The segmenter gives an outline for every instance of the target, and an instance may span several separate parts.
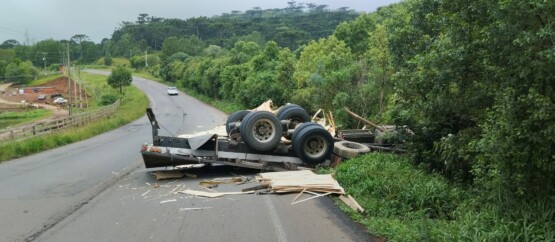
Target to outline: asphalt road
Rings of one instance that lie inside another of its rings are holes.
[[[156,170],[144,168],[139,153],[140,144],[151,141],[151,129],[145,116],[136,121],[123,127],[87,140],[34,155],[0,164],[0,241],[23,241],[27,240],[48,241],[252,241],[364,241],[371,240],[363,229],[346,218],[333,204],[329,198],[318,198],[294,205],[290,204],[295,195],[236,195],[210,199],[172,193],[175,189],[184,187],[200,190],[198,182],[203,179],[230,177],[235,175],[254,176],[256,171],[226,167],[214,167],[207,169],[191,170],[197,177],[157,182],[150,173]],[[184,94],[170,97],[166,95],[166,87],[158,83],[135,77],[133,83],[146,92],[159,122],[163,127],[160,131],[161,135],[183,134],[210,129],[225,122],[225,114]],[[239,191],[254,184],[250,183],[240,185],[221,185],[213,189],[219,191]]]

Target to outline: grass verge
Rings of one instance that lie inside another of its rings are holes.
[[[548,201],[528,201],[502,204],[484,201],[478,191],[470,190],[450,184],[441,176],[427,173],[413,167],[404,156],[388,154],[373,153],[344,162],[335,170],[338,181],[360,204],[366,210],[366,214],[358,214],[338,201],[338,205],[356,221],[364,225],[369,232],[391,241],[555,241],[555,197]]]
[[[98,120],[80,127],[69,128],[58,133],[35,137],[25,140],[17,142],[0,143],[0,162],[24,156],[83,140],[113,129],[121,126],[139,118],[144,115],[144,111],[148,106],[148,99],[144,93],[134,86],[131,86],[126,89],[125,95],[122,99],[122,104],[116,113],[109,119]],[[107,78],[104,76],[104,80]]]

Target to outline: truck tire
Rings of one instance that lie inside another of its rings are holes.
[[[370,152],[370,148],[362,144],[356,142],[346,141],[338,141],[340,142],[336,142],[333,149],[335,154],[344,158],[350,159],[360,155],[363,154]]]
[[[296,127],[290,139],[291,141],[295,139],[296,135],[303,129],[309,126],[317,125],[318,126],[322,127],[322,126],[314,122],[306,122],[301,124]]]
[[[289,120],[290,122],[288,126],[287,125],[287,129],[294,129],[297,124],[303,123],[310,122],[310,117],[307,111],[298,105],[294,104],[289,104],[280,108],[276,114],[277,118],[281,121],[282,120]]]
[[[292,142],[294,151],[297,156],[306,163],[312,165],[316,165],[324,162],[328,158],[329,158],[333,150],[334,144],[334,140],[330,133],[321,126],[317,124],[315,125],[307,125],[295,131]]]
[[[243,119],[240,130],[241,139],[250,147],[258,151],[269,151],[275,148],[279,143],[281,139],[282,128],[278,119],[272,113],[265,111],[259,111],[255,112],[252,112],[246,115]]]
[[[252,111],[244,110],[238,110],[240,111],[233,112],[228,118],[226,122],[226,133],[229,135],[232,129],[230,126],[233,123],[237,122],[241,122],[245,116],[251,112]]]

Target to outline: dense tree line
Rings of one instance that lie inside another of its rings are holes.
[[[288,7],[280,9],[261,9],[257,7],[244,12],[234,11],[217,16],[192,18],[186,20],[176,19],[167,19],[150,16],[146,13],[140,14],[135,22],[123,22],[119,28],[114,32],[111,39],[106,39],[102,42],[109,46],[112,55],[129,57],[148,50],[160,50],[169,37],[174,37],[181,40],[187,40],[193,37],[204,42],[208,45],[216,45],[226,48],[232,48],[235,42],[242,40],[254,41],[261,45],[268,40],[272,40],[282,47],[288,47],[292,50],[314,39],[325,37],[333,33],[336,26],[342,22],[355,19],[359,14],[347,8],[342,8],[334,10],[329,10],[326,5],[305,4],[290,2]]]
[[[94,62],[109,52],[105,50],[102,44],[97,44],[89,40],[87,36],[82,34],[78,34],[70,38],[70,40],[58,40],[48,39],[39,41],[31,45],[23,45],[15,40],[7,40],[0,44],[0,80],[25,83],[31,80],[41,73],[39,70],[46,71],[57,71],[61,65],[67,64],[68,49],[70,60],[75,64],[89,64]]]
[[[492,199],[505,198],[548,197],[555,194],[555,108],[554,104],[555,28],[555,3],[542,1],[457,1],[411,0],[381,8],[372,14],[363,14],[353,20],[340,23],[333,33],[317,40],[312,40],[302,45],[289,45],[262,32],[262,38],[257,39],[255,34],[243,39],[215,32],[210,34],[221,34],[221,39],[206,41],[204,34],[168,38],[161,42],[161,64],[157,70],[164,79],[215,98],[239,103],[246,107],[252,107],[271,97],[278,106],[287,102],[298,103],[313,111],[320,107],[334,111],[339,123],[345,128],[354,125],[341,109],[346,106],[378,122],[390,122],[405,127],[398,133],[400,139],[405,140],[414,163],[441,173],[452,180],[470,184],[480,189]],[[221,16],[222,19],[235,19],[233,14]],[[190,26],[182,28],[184,32],[196,30]],[[199,25],[199,31],[209,29],[206,25]],[[193,19],[190,23],[200,23],[205,20]],[[270,39],[261,44],[260,39]]]

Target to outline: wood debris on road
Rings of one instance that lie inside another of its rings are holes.
[[[194,210],[199,210],[210,209],[213,207],[200,207],[196,208],[180,208],[179,211],[180,212]]]
[[[298,192],[306,191],[327,193],[334,194],[345,194],[344,190],[334,178],[329,174],[316,174],[309,170],[302,170],[298,171],[275,172],[261,173],[257,179],[264,185],[268,185],[269,190],[277,193]]]
[[[221,178],[210,180],[203,180],[199,182],[199,185],[204,187],[208,187],[210,188],[220,184],[233,184],[231,183],[240,184],[245,183],[247,179],[246,177],[234,177],[230,178]]]
[[[165,200],[160,202],[160,204],[162,204],[171,202],[175,202],[178,200],[174,199],[169,199],[171,200]]]
[[[179,193],[181,193],[196,196],[206,197],[211,198],[215,198],[220,197],[226,195],[235,195],[246,194],[250,194],[254,193],[254,191],[244,192],[207,192],[195,190],[187,189],[185,190],[179,191]]]

